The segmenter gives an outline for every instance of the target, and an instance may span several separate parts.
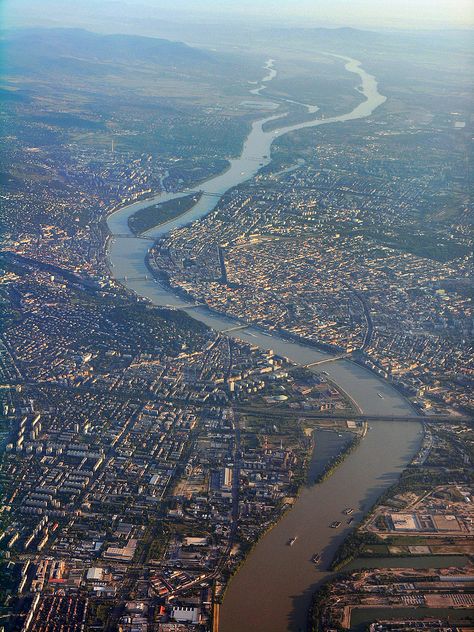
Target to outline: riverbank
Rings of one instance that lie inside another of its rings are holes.
[[[219,596],[218,603],[222,603],[230,583],[262,538],[267,537],[270,532],[278,526],[292,508],[305,490],[317,484],[314,480],[326,472],[331,463],[340,456],[344,454],[347,446],[347,437],[350,433],[346,432],[344,436],[334,430],[315,428],[311,434],[311,444],[309,448],[307,461],[302,465],[303,473],[291,503],[286,503],[275,508],[275,516],[265,527],[259,538],[249,546],[245,546],[242,558],[229,576],[226,584]]]
[[[418,424],[405,424],[405,432],[400,432],[400,424],[388,422],[374,422],[373,428],[355,450],[348,454],[323,483],[303,488],[296,503],[277,525],[258,542],[229,585],[221,612],[220,632],[239,632],[243,629],[257,629],[262,632],[281,632],[289,630],[298,630],[306,625],[306,616],[314,591],[335,574],[327,570],[336,551],[355,526],[361,522],[368,508],[374,505],[378,497],[398,479],[399,475],[418,449],[420,437]],[[321,554],[320,564],[316,568],[311,559],[316,552]],[[294,536],[299,536],[293,547],[287,547],[285,543]],[[349,526],[345,512],[350,506],[352,522]],[[341,521],[339,528],[330,528],[335,521]],[[267,586],[264,593],[260,587]]]

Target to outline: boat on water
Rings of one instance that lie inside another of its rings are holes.
[[[320,553],[315,553],[312,557],[311,559],[312,563],[316,565],[320,562],[321,558],[321,557]]]
[[[297,540],[297,536],[294,536],[287,541],[287,545],[289,546],[293,546],[293,545],[296,541]]]
[[[383,395],[379,392],[377,392],[378,397],[382,399],[384,399]]]
[[[349,515],[353,513],[354,509],[352,508],[347,508],[343,510],[343,512],[345,515]]]
[[[352,523],[354,520],[354,518],[352,517],[348,519],[347,522],[348,525]]]
[[[335,521],[330,524],[330,527],[335,529],[339,527],[341,524],[341,522],[339,521]]]

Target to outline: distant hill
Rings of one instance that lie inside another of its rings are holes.
[[[340,42],[349,42],[366,44],[376,42],[380,37],[380,33],[372,31],[362,30],[349,27],[341,27],[337,28],[320,28],[298,29],[300,33],[304,33],[308,36],[321,41]]]
[[[365,30],[348,27],[341,27],[337,28],[281,28],[268,30],[267,34],[271,34],[272,38],[279,38],[302,44],[306,43],[333,51],[337,50],[341,52],[345,51],[354,53],[359,50],[375,48],[380,49],[390,49],[401,47],[418,51],[420,46],[428,50],[460,50],[471,51],[474,39],[474,31],[469,29],[463,30],[456,29],[436,30],[393,30],[375,31]]]
[[[183,43],[161,39],[131,35],[102,35],[79,29],[25,29],[3,32],[0,39],[0,58],[5,59],[7,68],[10,73],[63,63],[72,65],[76,72],[83,68],[84,72],[90,71],[92,64],[97,72],[97,62],[119,64],[141,63],[177,67],[184,66],[188,69],[199,66],[199,68],[211,67],[221,61],[212,53],[191,47]]]
[[[340,48],[346,46],[363,46],[376,44],[381,39],[381,34],[377,32],[357,29],[349,27],[329,28],[312,28],[291,27],[287,28],[275,28],[267,30],[267,35],[270,31],[273,37],[290,38],[292,41],[309,42],[313,45],[317,43],[322,47],[327,46]]]

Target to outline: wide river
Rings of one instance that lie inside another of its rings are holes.
[[[350,529],[340,512],[346,507],[354,507],[355,524],[386,487],[394,482],[419,447],[421,423],[377,421],[373,423],[363,442],[323,484],[306,487],[293,507],[273,530],[262,538],[230,584],[221,611],[220,632],[275,632],[304,629],[308,607],[313,589],[328,575],[322,571],[335,549]],[[202,217],[212,211],[225,192],[254,176],[262,166],[270,163],[271,145],[275,139],[292,131],[327,124],[347,124],[353,120],[367,117],[387,99],[379,93],[375,78],[367,73],[356,60],[340,57],[345,63],[346,70],[359,76],[362,102],[347,114],[312,120],[269,131],[263,129],[265,122],[279,118],[275,115],[254,122],[239,157],[231,160],[228,170],[198,185],[204,192],[198,203],[183,215],[149,230],[145,235],[152,240]],[[134,237],[128,226],[128,218],[141,208],[185,195],[190,191],[184,190],[176,193],[161,193],[146,200],[130,204],[112,213],[107,219],[110,235],[108,252],[111,274],[132,291],[158,305],[180,308],[217,331],[225,331],[241,323],[186,302],[152,278],[144,260],[152,241]],[[350,361],[343,360],[326,364],[321,367],[353,400],[368,415],[393,416],[414,415],[407,401],[385,381]],[[275,352],[299,364],[308,364],[331,356],[308,346],[288,341],[276,335],[263,333],[259,328],[249,327],[228,333],[235,338]],[[265,67],[269,72],[264,78],[263,88],[277,74],[270,59]],[[317,551],[322,553],[321,569],[317,570],[309,559]],[[328,527],[333,520],[340,520],[344,524],[337,530]],[[285,542],[292,536],[298,536],[294,546],[288,547]]]

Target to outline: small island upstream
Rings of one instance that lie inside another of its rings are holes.
[[[175,218],[186,212],[194,206],[201,198],[203,192],[197,192],[160,203],[151,205],[145,208],[139,210],[128,218],[128,223],[131,231],[136,235],[140,235],[152,228]]]

